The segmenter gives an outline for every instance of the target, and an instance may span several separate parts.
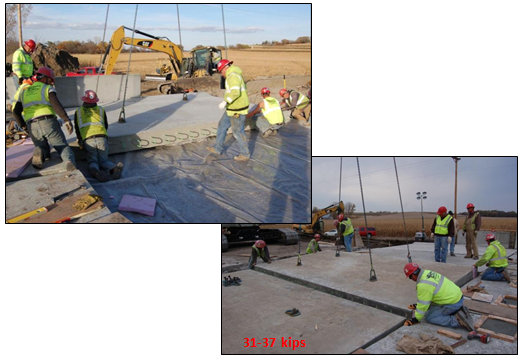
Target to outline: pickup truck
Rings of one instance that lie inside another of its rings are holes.
[[[365,227],[356,227],[355,230],[359,232],[361,237],[365,237],[369,235],[369,237],[376,236],[376,229],[373,227],[367,227],[367,231]]]
[[[66,76],[71,77],[76,76],[80,76],[97,75],[98,73],[98,67],[83,67],[78,70],[79,71],[74,72],[70,72],[66,74]],[[104,75],[105,70],[100,73],[100,75]]]

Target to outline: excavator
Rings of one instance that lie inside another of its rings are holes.
[[[318,233],[322,235],[324,230],[323,224],[322,217],[328,214],[335,212],[337,215],[344,212],[344,204],[341,200],[340,202],[329,206],[320,210],[315,213],[312,213],[312,217],[311,224],[301,225],[297,224],[293,225],[293,229],[299,233],[301,237],[308,238],[312,237],[314,234]]]
[[[168,55],[172,66],[173,72],[166,74],[166,82],[160,83],[157,87],[160,93],[167,94],[180,93],[180,89],[176,83],[179,78],[198,78],[207,76],[211,76],[217,72],[216,66],[221,57],[221,51],[213,47],[209,47],[191,51],[191,57],[185,59],[180,48],[166,37],[159,37],[145,33],[139,30],[134,30],[124,26],[120,26],[113,34],[101,63],[105,64],[108,57],[105,73],[111,73],[113,70],[119,55],[124,45],[134,46],[164,53]],[[147,37],[151,39],[125,37],[125,29]]]

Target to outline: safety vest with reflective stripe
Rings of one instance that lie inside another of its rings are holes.
[[[471,225],[470,223],[471,229],[471,231],[475,231],[476,227],[476,224],[475,224],[477,216],[479,215],[479,211],[475,212],[471,219]],[[466,220],[463,227],[463,230],[466,231],[466,224],[469,218],[466,218]]]
[[[300,93],[296,92],[299,96],[296,105],[295,103],[295,107],[301,109],[306,107],[309,103],[309,99],[305,96]],[[285,101],[289,107],[293,107],[293,105],[291,103],[291,94],[296,91],[293,91],[291,90],[289,93],[289,98],[285,100]]]
[[[25,89],[22,93],[21,100],[23,107],[24,115],[24,119],[26,122],[34,118],[47,115],[56,115],[56,114],[49,101],[49,92],[54,90],[52,86],[45,84],[41,82],[37,82]]]
[[[231,65],[226,72],[226,90],[224,95],[224,99],[227,103],[227,115],[232,116],[236,114],[248,114],[249,100],[245,84],[242,75],[241,69],[237,66]]]
[[[265,256],[265,252],[264,248],[260,249],[256,247],[256,245],[251,246],[255,249],[258,255],[258,257],[260,257],[264,258]]]
[[[420,322],[432,303],[439,305],[447,305],[456,303],[462,298],[462,293],[459,287],[447,278],[436,272],[429,270],[421,270],[418,276],[416,290],[417,288],[417,307],[415,311],[415,316]]]
[[[13,55],[13,59],[12,70],[19,78],[24,77],[29,77],[33,75],[33,62],[31,56],[22,48],[18,48]]]
[[[319,247],[317,242],[316,239],[312,239],[310,242],[306,251],[308,254],[315,253],[317,252]]]
[[[453,217],[451,215],[447,215],[443,220],[438,214],[436,219],[435,234],[437,235],[444,236],[448,235],[448,225],[450,221],[451,221]]]
[[[498,240],[495,240],[489,245],[484,254],[481,258],[476,264],[476,266],[481,266],[488,262],[490,263],[489,267],[495,268],[508,267],[508,261],[506,255],[506,250]]]
[[[344,224],[345,226],[345,231],[343,232],[343,236],[345,236],[349,235],[354,232],[354,229],[351,221],[348,217],[346,220],[341,222],[340,224]]]
[[[275,98],[269,97],[264,98],[264,106],[261,110],[264,116],[270,124],[275,124],[284,122],[283,116],[281,108],[279,102]]]
[[[83,106],[77,109],[76,114],[77,125],[80,131],[81,136],[83,140],[84,140],[95,135],[108,135],[104,124],[104,118],[105,110],[101,107],[97,106],[91,107],[83,107]]]

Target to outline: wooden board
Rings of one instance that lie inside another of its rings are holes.
[[[503,302],[506,298],[516,300],[519,298],[517,296],[507,295],[500,295],[494,302],[495,304],[506,307],[517,309],[517,305],[509,304]]]
[[[510,308],[492,304],[471,300],[464,300],[464,304],[468,309],[472,311],[477,312],[484,314],[489,314],[511,319],[516,320],[518,319],[517,310]]]
[[[438,333],[445,336],[458,340],[462,339],[462,335],[458,333],[452,332],[444,329],[440,329],[436,331]]]
[[[68,197],[56,203],[49,206],[49,211],[47,212],[35,215],[19,223],[53,223],[64,218],[69,217],[76,215],[83,214],[88,214],[95,211],[102,209],[104,207],[104,203],[100,201],[94,204],[90,207],[83,211],[79,211],[72,207],[75,202],[86,194],[80,194],[74,196]]]
[[[19,144],[6,149],[5,159],[6,157],[6,178],[17,178],[24,170],[31,161],[34,148],[33,141],[29,138],[23,139],[25,140],[15,142],[14,144],[20,143]]]
[[[369,352],[364,349],[360,348],[358,349],[352,353],[350,354],[370,354]]]
[[[451,345],[451,348],[455,349],[460,346],[465,345],[463,344],[467,343],[467,339],[463,339]]]
[[[472,296],[471,298],[474,300],[491,303],[493,299],[493,295],[485,294],[477,292],[475,292]]]

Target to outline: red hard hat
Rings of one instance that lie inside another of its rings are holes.
[[[320,234],[315,234],[314,237],[316,240],[317,241],[319,241],[321,237]]]
[[[338,227],[339,223],[339,221],[338,220],[334,220],[334,226],[337,227]]]
[[[218,72],[221,72],[223,68],[227,66],[228,65],[233,64],[233,61],[230,61],[226,59],[224,59],[218,62],[217,67]]]
[[[258,240],[255,242],[255,246],[258,248],[263,248],[267,245],[266,244],[264,240]]]
[[[439,215],[447,212],[447,210],[445,206],[441,206],[438,210],[438,212],[437,212]]]
[[[24,42],[24,44],[28,46],[31,50],[31,51],[35,51],[34,50],[36,46],[35,42],[31,39]]]
[[[282,98],[284,94],[288,92],[286,89],[281,89],[279,93]]]
[[[40,74],[50,78],[54,80],[55,78],[55,77],[54,73],[52,69],[47,67],[40,67],[36,73],[36,74]]]
[[[83,97],[81,97],[82,101],[88,103],[96,103],[100,100],[99,99],[97,96],[96,92],[89,90],[85,91],[85,92]]]
[[[341,222],[344,220],[344,213],[343,215],[342,213],[338,215],[338,221]]]
[[[491,240],[495,240],[495,235],[491,233],[488,233],[486,236],[486,241]]]
[[[467,205],[467,209],[476,207],[471,203],[470,203],[468,204]]]
[[[270,92],[269,88],[265,87],[264,86],[261,90],[261,94],[263,94],[261,95],[268,94],[269,96]]]
[[[415,263],[409,263],[405,265],[404,270],[405,273],[407,278],[416,271],[419,267],[419,265]]]

